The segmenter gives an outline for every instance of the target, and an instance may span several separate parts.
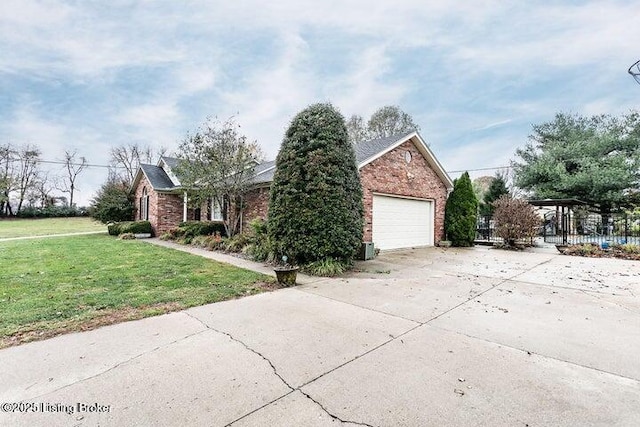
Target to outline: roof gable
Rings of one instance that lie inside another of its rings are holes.
[[[361,142],[355,148],[358,167],[360,169],[406,142],[410,141],[416,146],[428,163],[445,185],[449,189],[453,188],[453,182],[428,146],[417,131],[413,131],[402,135],[391,136],[384,138]]]
[[[145,177],[153,189],[157,191],[167,191],[179,188],[179,186],[175,185],[162,167],[148,164],[141,164],[137,172],[131,187],[132,191],[138,186],[143,175]]]
[[[180,180],[174,171],[177,167],[179,159],[171,157],[162,156],[158,162],[157,166],[163,169],[168,177],[172,182],[174,186],[180,186],[181,184]]]

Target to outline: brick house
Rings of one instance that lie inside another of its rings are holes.
[[[362,142],[355,149],[363,190],[365,219],[364,241],[373,241],[376,248],[385,249],[433,245],[444,238],[444,206],[453,183],[425,142],[416,131],[408,134]],[[141,165],[135,177],[132,189],[135,193],[136,207],[136,219],[149,219],[157,235],[176,226],[183,220],[222,220],[221,209],[210,204],[196,209],[190,208],[188,202],[188,191],[181,187],[179,180],[172,171],[178,161],[174,158],[162,157],[157,165]],[[275,170],[275,161],[269,161],[256,166],[252,189],[245,194],[242,216],[243,229],[251,219],[267,217],[269,193]]]

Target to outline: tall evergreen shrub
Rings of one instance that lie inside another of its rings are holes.
[[[268,218],[268,228],[269,236],[275,244],[278,258],[285,254],[291,261],[301,264],[332,258],[341,261],[350,261],[355,256],[362,241],[363,229],[363,211],[362,190],[353,148],[348,139],[344,118],[331,104],[313,104],[295,116],[286,132],[281,148],[276,160],[276,171],[271,189]]]
[[[477,211],[478,202],[473,190],[471,181],[466,171],[462,176],[454,181],[454,188],[447,201],[445,207],[445,232],[449,241],[451,241],[453,246],[472,246],[475,239]]]

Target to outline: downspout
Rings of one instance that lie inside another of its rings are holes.
[[[186,190],[183,194],[183,222],[186,222],[187,220],[187,212],[188,196]]]

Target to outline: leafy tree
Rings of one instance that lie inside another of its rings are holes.
[[[228,237],[238,233],[240,229],[243,194],[250,188],[254,174],[254,167],[263,156],[259,146],[256,141],[250,141],[240,133],[240,127],[232,118],[223,123],[215,119],[210,119],[193,135],[188,135],[179,146],[178,165],[176,169],[182,185],[189,189],[190,197],[193,203],[198,206],[210,200],[223,208],[223,222]]]
[[[347,120],[346,125],[349,140],[352,144],[356,145],[366,140],[382,138],[409,132],[415,130],[419,130],[419,126],[415,124],[411,116],[404,112],[397,106],[385,106],[380,108],[372,114],[366,125],[362,116],[357,115],[353,115]]]
[[[498,171],[493,178],[486,193],[484,195],[479,208],[480,215],[485,216],[492,216],[495,209],[493,205],[494,201],[498,200],[501,196],[510,194],[506,184],[506,179],[504,175],[499,172]]]
[[[346,122],[346,126],[349,140],[352,144],[356,145],[368,139],[368,131],[365,125],[364,120],[362,116],[356,115],[352,115]]]
[[[451,241],[453,246],[472,246],[475,239],[477,210],[478,203],[467,171],[462,176],[454,181],[454,187],[445,205],[445,232],[449,241]]]
[[[397,106],[384,106],[373,113],[367,124],[367,129],[369,138],[383,138],[420,129],[419,126],[415,124],[411,116],[403,111]]]
[[[509,246],[513,246],[516,240],[533,238],[537,235],[539,227],[541,223],[541,219],[536,213],[534,207],[524,200],[511,198],[508,194],[504,194],[492,203],[495,209],[493,217],[495,224],[495,233],[504,240],[505,244]]]
[[[526,146],[522,149],[517,150],[518,159],[514,164],[516,186],[529,191],[534,198],[576,198],[594,204],[599,204],[603,213],[607,213],[616,208],[629,206],[634,202],[633,195],[637,195],[637,190],[640,179],[640,113],[632,112],[619,118],[606,115],[588,117],[559,113],[553,121],[533,126],[533,131]]]
[[[301,264],[311,263],[315,261],[333,259],[342,262],[351,262],[362,242],[363,226],[363,212],[362,191],[353,146],[349,141],[343,116],[330,104],[313,104],[296,115],[286,133],[276,161],[276,172],[271,189],[268,218],[269,235],[277,247],[278,255],[287,255],[291,261]]]
[[[110,175],[106,182],[100,188],[91,203],[90,210],[90,216],[103,223],[125,221],[133,220],[134,208],[134,196],[130,191],[130,186],[126,179],[119,177],[112,173]]]

